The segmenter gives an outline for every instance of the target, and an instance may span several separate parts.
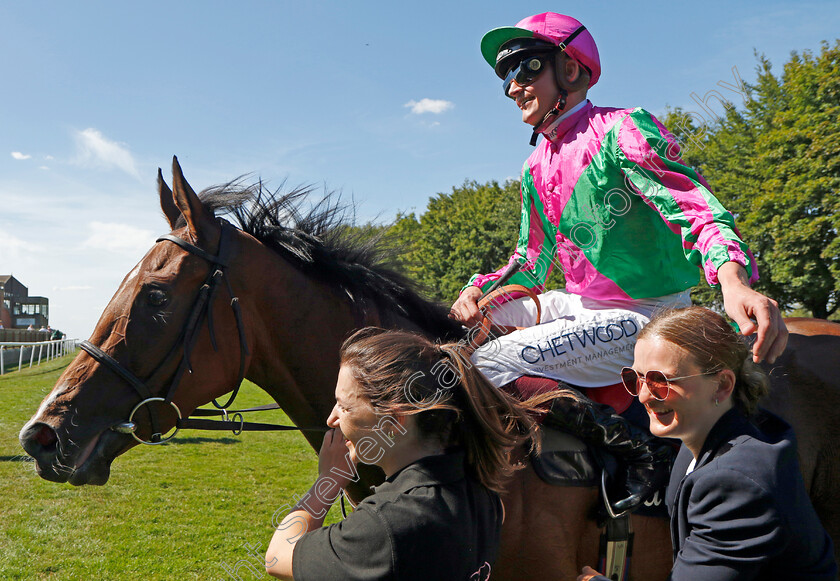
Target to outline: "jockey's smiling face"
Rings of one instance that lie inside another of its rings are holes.
[[[529,84],[522,86],[514,80],[511,84],[508,93],[522,112],[522,121],[533,126],[541,122],[557,101],[559,97],[559,90],[555,78],[553,59],[546,59],[544,70]]]

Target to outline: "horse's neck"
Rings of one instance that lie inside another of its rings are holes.
[[[322,426],[334,404],[334,390],[339,364],[339,350],[342,342],[359,323],[349,298],[341,297],[327,286],[303,275],[283,259],[264,247],[264,256],[249,251],[246,260],[255,262],[248,272],[256,273],[248,283],[249,298],[242,306],[248,310],[248,330],[251,359],[246,377],[264,389],[298,426]],[[320,442],[319,434],[309,434],[310,442]]]
[[[418,324],[403,316],[380,307],[374,299],[358,297],[356,303],[330,286],[305,275],[280,256],[265,246],[256,242],[240,253],[239,265],[242,276],[246,275],[248,296],[242,307],[248,309],[249,344],[252,354],[247,377],[270,394],[298,426],[323,425],[334,404],[334,390],[338,372],[340,346],[354,329],[368,325],[424,332]],[[321,438],[309,436],[310,442],[319,444]]]
[[[254,262],[248,272],[257,273],[249,283],[250,296],[243,306],[248,309],[251,358],[247,378],[266,390],[298,427],[323,426],[334,404],[334,389],[338,373],[340,346],[355,328],[370,325],[421,331],[420,327],[408,319],[379,308],[373,299],[354,305],[349,297],[340,295],[325,284],[315,281],[293,268],[282,258],[260,245],[259,251],[244,253],[243,259]],[[360,479],[348,487],[351,498],[359,500],[370,493],[370,486],[382,483],[383,475],[376,466],[358,465]],[[303,432],[315,451],[320,448],[321,432]]]

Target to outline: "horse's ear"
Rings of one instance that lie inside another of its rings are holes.
[[[171,229],[175,230],[175,225],[181,213],[174,201],[172,191],[166,183],[163,177],[161,169],[159,167],[157,181],[160,200],[162,210],[169,224]]]
[[[181,168],[176,157],[173,157],[173,201],[185,219],[191,235],[197,240],[208,237],[217,224],[213,215],[202,203],[183,175]]]

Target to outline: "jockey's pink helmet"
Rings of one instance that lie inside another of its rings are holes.
[[[500,49],[507,43],[516,39],[531,39],[548,42],[563,49],[561,43],[565,43],[565,53],[585,67],[590,73],[589,89],[597,82],[601,73],[600,59],[596,44],[590,32],[575,18],[551,12],[547,12],[525,18],[512,27],[503,27],[494,29],[485,34],[481,42],[481,51],[484,58],[492,67],[496,68],[498,57],[503,57],[508,55],[500,55]],[[580,28],[584,29],[574,35]],[[572,40],[566,40],[573,35]]]

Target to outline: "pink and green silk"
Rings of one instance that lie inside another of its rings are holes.
[[[752,283],[759,278],[753,256],[743,241],[731,215],[714,196],[705,180],[681,160],[679,147],[673,136],[649,113],[642,108],[624,109],[594,107],[590,102],[544,133],[545,138],[525,163],[521,181],[522,213],[518,245],[510,261],[516,260],[525,265],[509,282],[543,291],[546,279],[554,267],[563,268],[567,291],[596,299],[637,299],[661,297],[686,290],[698,283],[701,267],[710,285],[718,285],[718,268],[731,260],[745,267]],[[468,284],[485,288],[498,279],[505,267],[493,273],[474,275]]]

